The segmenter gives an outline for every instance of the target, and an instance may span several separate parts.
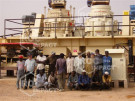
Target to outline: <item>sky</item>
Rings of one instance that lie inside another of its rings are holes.
[[[23,15],[29,15],[33,12],[40,13],[38,14],[44,13],[44,7],[45,5],[48,9],[48,0],[0,0],[0,35],[3,35],[4,31],[4,19],[18,19],[22,18]],[[87,16],[89,14],[90,10],[91,9],[87,7],[87,0],[67,0],[67,9],[69,9],[70,5],[71,5],[76,8],[76,16],[85,16],[83,15]],[[109,0],[111,1],[110,6],[111,4],[111,8],[115,15],[119,15],[123,13],[124,10],[129,10],[129,8],[131,4],[135,4],[135,0]],[[9,24],[11,23],[6,24],[11,27],[15,27],[15,25]],[[116,19],[120,20],[123,18],[117,18]]]

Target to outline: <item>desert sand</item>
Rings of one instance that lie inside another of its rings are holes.
[[[38,90],[38,91],[34,89],[30,90],[22,90],[24,89],[17,90],[16,87],[16,78],[6,78],[4,79],[0,79],[0,101],[135,101],[135,88],[130,88],[126,89],[122,88],[113,88],[112,90],[106,91],[71,91],[67,90],[63,92],[55,91],[50,91]]]

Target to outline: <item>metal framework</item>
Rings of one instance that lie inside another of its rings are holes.
[[[57,19],[60,18],[64,19],[66,18],[70,18],[75,19],[76,22],[76,19],[80,19],[80,18],[82,19],[82,23],[75,23],[75,26],[67,26],[61,27],[63,26],[57,27],[55,23],[55,27],[32,27],[32,28],[30,26],[30,21],[29,24],[29,28],[24,28],[21,27],[15,28],[14,27],[12,28],[7,27],[7,26],[9,22],[12,23],[19,25],[23,25],[23,23],[18,22],[24,20],[22,19],[5,19],[4,22],[4,35],[0,36],[1,37],[7,38],[5,37],[9,36],[12,36],[22,34],[22,31],[21,30],[25,29],[29,29],[30,27],[30,29],[37,29],[41,28],[39,29],[50,28],[55,28],[55,37],[56,35],[56,29],[61,28],[68,28],[66,27],[71,28],[75,27],[73,28],[82,27],[82,28],[89,27],[112,27],[112,38],[113,36],[113,28],[114,26],[118,26],[118,32],[119,34],[120,27],[125,26],[129,27],[130,26],[135,26],[133,25],[122,25],[122,22],[118,22],[118,25],[113,25],[113,22],[112,25],[100,26],[85,26],[85,23],[84,22],[86,18],[92,18],[101,17],[112,18],[112,22],[114,21],[113,17],[129,16],[130,16],[132,15],[113,15],[109,16],[82,16],[68,17],[58,17],[44,18],[35,18],[35,20],[38,19],[55,19],[55,20],[57,24]],[[15,32],[16,33],[9,34],[6,32],[10,30]],[[86,36],[84,35],[86,34],[82,32],[82,37]],[[73,37],[75,37],[74,35]]]
[[[70,18],[77,20],[75,19],[80,19],[80,18],[82,19],[82,23],[78,22],[80,23],[75,23],[75,26],[69,26],[71,27],[65,26],[64,27],[64,28],[66,27],[70,28],[75,27],[75,28],[80,27],[84,28],[89,27],[112,27],[112,39],[113,37],[113,27],[117,25],[113,25],[113,22],[112,25],[106,26],[85,26],[85,23],[84,22],[86,18],[101,17],[105,17],[112,18],[112,19],[113,20],[114,20],[113,18],[116,17],[128,16],[132,16],[130,15],[114,15],[112,16],[83,16],[67,17],[60,17],[44,18],[34,18],[37,19],[55,19],[55,27],[33,27],[30,29],[37,29],[41,28],[39,29],[50,28],[54,28],[55,30],[55,39],[56,37],[56,29],[61,28],[63,28],[62,26],[58,27],[56,26],[57,20],[57,18],[63,18],[61,19]],[[23,33],[21,30],[25,29],[29,29],[30,27],[30,20],[29,23],[29,28],[26,28],[20,27],[21,28],[17,27],[19,28],[12,27],[14,28],[10,28],[7,26],[9,22],[15,24],[19,25],[23,25],[24,24],[19,22],[23,20],[24,19],[5,19],[4,22],[4,35],[0,36],[0,37],[4,37],[5,38],[9,36],[19,35]],[[127,52],[129,51],[125,46],[125,44],[126,44],[126,47],[128,43],[119,43],[121,44],[117,44],[118,47],[120,47],[124,48]],[[118,22],[118,32],[120,29],[120,27],[125,26],[129,27],[131,26],[135,26],[133,25],[122,25],[122,22]],[[13,31],[16,33],[9,34],[8,35],[7,31]],[[134,70],[131,70],[135,73],[135,64],[134,67],[134,68],[130,68],[133,69],[134,69]],[[83,38],[85,34],[83,31],[82,34],[82,38]],[[134,82],[135,80],[135,75],[134,76]],[[134,59],[134,63],[135,63],[135,57]],[[73,37],[75,37],[74,35]]]

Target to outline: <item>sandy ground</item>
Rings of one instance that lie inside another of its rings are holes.
[[[135,88],[131,88],[125,89],[121,88],[115,89],[117,88],[110,90],[112,91],[66,91],[62,92],[56,91],[49,91],[37,90],[39,91],[31,90],[21,90],[23,89],[17,90],[16,87],[16,79],[14,78],[3,78],[5,79],[0,79],[0,101],[109,101],[135,101]]]

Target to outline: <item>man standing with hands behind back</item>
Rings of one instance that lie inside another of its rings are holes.
[[[57,58],[56,65],[57,76],[59,89],[61,91],[63,91],[65,86],[65,81],[67,70],[66,63],[66,59],[64,58],[64,54],[62,53],[61,52],[60,57],[58,60]]]

